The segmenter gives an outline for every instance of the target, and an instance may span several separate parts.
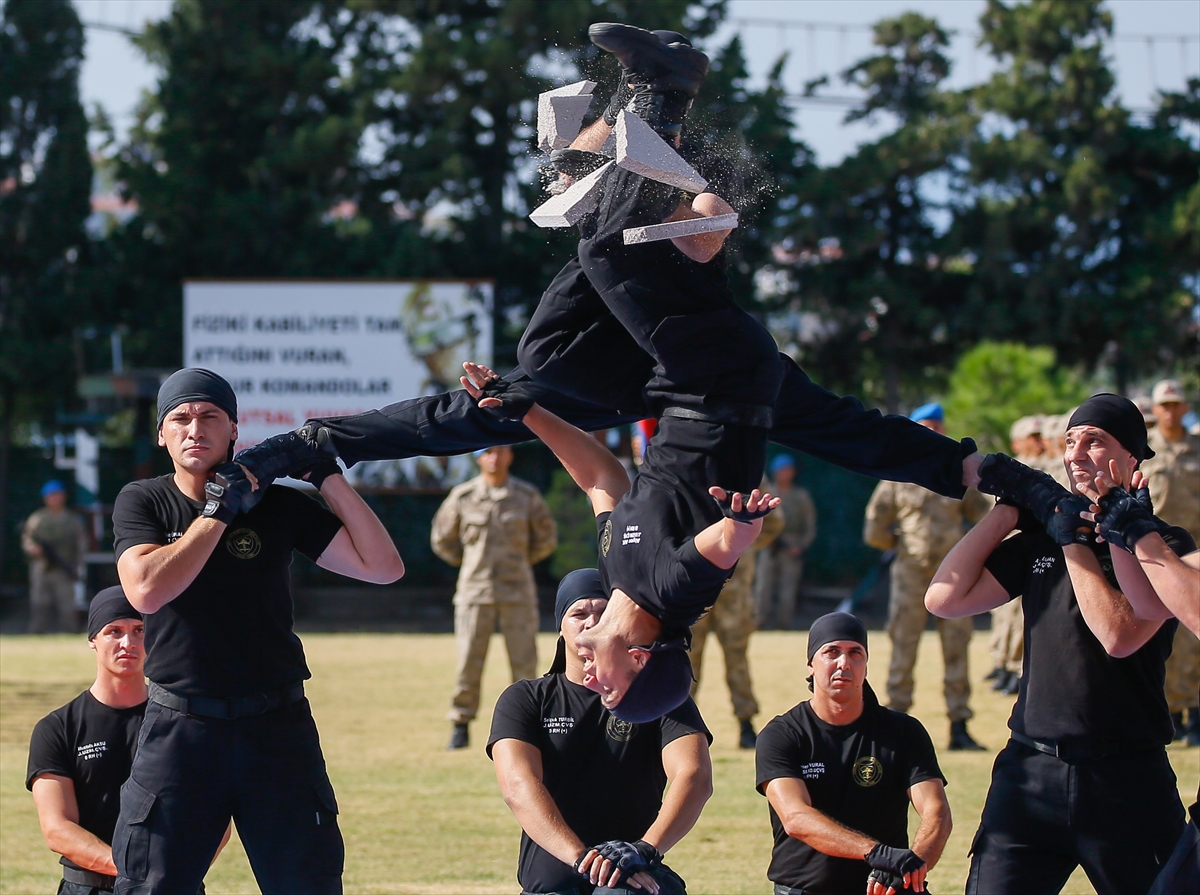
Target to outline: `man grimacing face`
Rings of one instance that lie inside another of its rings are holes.
[[[1066,470],[1076,487],[1083,485],[1090,489],[1094,488],[1097,474],[1103,474],[1106,479],[1111,478],[1110,461],[1116,461],[1122,482],[1128,482],[1139,461],[1111,434],[1100,428],[1085,425],[1071,428],[1066,432],[1066,446],[1063,458]]]

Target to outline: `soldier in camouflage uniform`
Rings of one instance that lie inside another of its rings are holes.
[[[1018,693],[1024,646],[1023,614],[1020,597],[991,610],[992,630],[989,646],[994,665],[992,672],[984,679],[993,681],[993,690],[1012,695]],[[1045,449],[1041,436],[1042,419],[1039,415],[1021,417],[1010,427],[1010,442],[1013,456],[1032,468],[1043,468],[1041,462]]]
[[[805,554],[816,537],[817,521],[815,506],[808,491],[795,483],[795,460],[787,454],[779,454],[772,461],[769,468],[775,486],[773,491],[782,501],[780,508],[785,518],[785,526],[781,534],[758,557],[754,596],[758,628],[763,629],[774,627],[791,629],[794,623],[795,605],[803,575]]]
[[[906,713],[912,704],[913,674],[921,635],[929,618],[923,599],[933,576],[947,554],[962,537],[968,524],[974,524],[991,510],[992,501],[971,488],[962,501],[949,499],[912,484],[883,481],[877,486],[866,508],[863,538],[867,544],[879,550],[898,549],[891,571],[888,631],[893,645],[887,684],[889,708]],[[974,715],[969,706],[968,648],[973,629],[972,618],[936,619],[944,659],[944,692],[951,731],[950,750],[982,750],[969,734],[966,722]],[[934,403],[916,409],[910,419],[944,435],[942,405]]]
[[[55,618],[59,630],[73,632],[78,628],[75,616],[75,584],[86,547],[86,534],[78,517],[66,507],[67,493],[59,481],[49,481],[42,489],[41,495],[45,505],[30,515],[22,531],[22,548],[28,559],[30,570],[30,633],[44,633],[55,628]]]
[[[480,698],[480,684],[490,638],[498,623],[504,636],[514,681],[537,678],[536,638],[539,616],[532,566],[552,555],[557,545],[556,525],[541,495],[532,485],[508,475],[513,456],[511,447],[500,446],[476,453],[482,474],[453,488],[434,517],[430,543],[435,554],[450,564],[461,567],[454,599],[458,664],[456,685],[449,717],[454,726],[449,749],[465,748],[469,743],[468,724],[477,714]]]
[[[724,587],[716,604],[691,627],[693,639],[690,654],[694,679],[691,692],[694,699],[700,684],[704,649],[709,631],[714,631],[723,651],[727,683],[735,716],[740,723],[739,746],[745,749],[754,749],[757,737],[750,719],[760,711],[753,692],[747,652],[749,638],[756,628],[753,588],[757,554],[773,542],[785,528],[784,510],[779,508],[764,518],[762,531],[740,559],[733,574]],[[765,479],[762,488],[767,489],[768,485]]]
[[[1157,424],[1148,434],[1148,442],[1156,455],[1142,464],[1157,516],[1170,524],[1180,526],[1200,542],[1200,436],[1187,433],[1181,421],[1189,409],[1181,384],[1175,380],[1162,380],[1155,385],[1152,395],[1152,410]],[[1177,737],[1185,737],[1190,746],[1200,746],[1200,695],[1200,641],[1181,624],[1174,637],[1172,653],[1167,662],[1165,688],[1168,705],[1176,724]],[[1182,716],[1187,711],[1186,727]]]

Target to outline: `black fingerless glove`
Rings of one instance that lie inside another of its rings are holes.
[[[885,887],[894,889],[898,892],[904,891],[905,887],[903,877],[890,871],[879,869],[874,869],[869,874],[868,879],[876,882]]]
[[[890,847],[878,842],[864,859],[867,864],[871,868],[890,872],[902,877],[906,874],[914,872],[925,865],[925,861],[912,850],[905,848]]]
[[[647,871],[661,864],[662,856],[656,848],[643,840],[632,842],[620,840],[611,840],[594,847],[600,856],[612,862],[621,873],[622,880],[638,872]]]
[[[732,499],[735,492],[726,492],[725,500],[719,500],[714,497],[724,517],[729,518],[739,523],[749,524],[768,515],[773,510],[769,507],[760,506],[760,510],[755,511],[745,509],[749,499],[749,494],[742,494],[743,509],[736,511],[732,509]]]
[[[484,408],[508,420],[521,421],[546,390],[528,379],[514,383],[499,377],[485,384],[481,389],[481,398],[495,398],[501,401],[500,408]]]
[[[1074,544],[1087,544],[1094,539],[1094,530],[1079,514],[1090,510],[1091,502],[1085,497],[1067,494],[1056,503],[1047,518],[1041,520],[1049,536],[1060,546],[1066,546]]]
[[[343,471],[336,461],[331,458],[319,461],[305,468],[297,470],[291,473],[291,477],[306,481],[314,486],[319,490],[326,479],[333,475],[341,475]]]
[[[1133,554],[1135,543],[1148,533],[1159,532],[1166,526],[1153,516],[1153,507],[1148,488],[1143,487],[1132,493],[1116,485],[1098,501],[1101,511],[1096,517],[1097,529],[1106,541]]]
[[[1059,546],[1088,542],[1091,537],[1091,530],[1078,514],[1089,509],[1091,503],[1085,498],[1073,494],[1047,474],[1031,468],[1004,454],[987,454],[979,468],[980,483],[979,490],[998,497],[1000,502],[1027,509]]]
[[[227,526],[242,509],[244,499],[250,495],[252,486],[243,469],[237,464],[232,462],[219,465],[210,472],[205,484],[206,503],[201,512],[203,516],[216,519]]]

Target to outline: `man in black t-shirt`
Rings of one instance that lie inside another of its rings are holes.
[[[89,895],[112,890],[116,879],[111,844],[119,810],[120,788],[129,775],[146,706],[147,690],[144,674],[144,625],[141,614],[132,607],[119,587],[108,588],[97,594],[90,604],[87,631],[89,647],[95,652],[97,671],[94,683],[71,702],[46,716],[35,727],[31,738],[26,784],[33,796],[44,838],[51,849],[62,855],[63,877],[57,895]]]
[[[112,511],[118,574],[131,604],[145,614],[149,699],[139,749],[123,791],[112,851],[119,876],[115,891],[141,894],[195,891],[229,819],[234,818],[260,888],[269,892],[340,893],[344,853],[334,796],[302,682],[310,676],[299,639],[293,631],[289,568],[295,549],[327,569],[362,580],[385,584],[403,575],[403,565],[384,527],[331,463],[304,472],[329,505],[329,510],[290,487],[272,486],[252,493],[253,482],[229,459],[237,434],[237,399],[227,381],[204,369],[184,369],[167,378],[158,394],[159,440],[171,457],[175,473],[126,485]]]
[[[579,634],[594,626],[608,603],[598,571],[587,569],[569,573],[560,584],[554,612],[561,636],[551,671],[539,680],[516,682],[503,693],[495,708],[487,752],[494,762],[501,792],[523,829],[517,877],[524,893],[568,893],[572,895],[639,890],[655,895],[684,895],[684,882],[662,862],[662,856],[692,829],[713,789],[708,749],[711,737],[691,699],[661,718],[643,725],[622,722],[604,708],[598,695],[583,685],[584,671],[574,643]],[[600,780],[619,788],[620,797],[596,801],[593,786]]]
[[[867,682],[867,632],[861,622],[850,614],[837,612],[821,617],[812,625],[807,646],[809,681],[814,697],[774,719],[759,733],[756,746],[756,788],[768,798],[774,845],[768,876],[778,894],[842,895],[866,891],[868,895],[889,895],[902,891],[924,892],[926,873],[937,863],[952,829],[951,815],[932,741],[917,718],[882,707]],[[911,802],[921,820],[911,850],[908,846],[908,807]]]
[[[935,614],[951,618],[977,614],[1023,597],[1025,652],[1019,694],[1009,723],[1011,740],[995,761],[991,785],[973,845],[967,892],[979,895],[1059,891],[1075,867],[1081,865],[1100,895],[1147,892],[1184,827],[1183,810],[1165,748],[1174,734],[1162,687],[1176,621],[1138,619],[1117,580],[1146,583],[1135,556],[1100,542],[1081,515],[1091,502],[1067,491],[1049,477],[1003,455],[992,455],[982,463],[980,489],[1002,500],[947,556],[926,594],[926,606]],[[1097,477],[1115,471],[1117,480],[1128,481],[1139,463],[1152,455],[1140,411],[1126,398],[1102,393],[1087,400],[1069,419],[1066,436],[1065,468],[1078,490],[1094,489]],[[1165,543],[1178,555],[1196,549],[1190,535],[1155,521]]]

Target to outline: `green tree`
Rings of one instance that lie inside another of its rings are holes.
[[[958,313],[967,277],[941,264],[942,242],[933,213],[941,210],[930,189],[930,180],[943,174],[971,130],[960,100],[940,87],[951,66],[944,52],[949,38],[935,21],[911,12],[876,24],[874,42],[880,51],[847,70],[842,77],[865,91],[863,105],[847,114],[847,122],[887,113],[899,124],[893,133],[867,144],[833,168],[810,172],[802,182],[800,211],[793,224],[791,285],[779,300],[821,317],[827,328],[822,340],[803,348],[803,360],[835,388],[865,392],[893,412],[900,410],[903,392],[922,396],[954,357]]]
[[[983,452],[1009,451],[1009,429],[1014,420],[1026,415],[1061,413],[1081,403],[1090,394],[1086,384],[1078,375],[1057,365],[1054,350],[1048,347],[1031,347],[1018,343],[1001,343],[984,341],[961,356],[950,375],[945,407],[949,430],[954,437],[974,436]]]
[[[968,156],[975,202],[960,216],[955,235],[961,251],[977,257],[964,319],[974,324],[966,338],[1020,339],[1053,346],[1064,361],[1094,367],[1104,359],[1112,364],[1119,387],[1133,371],[1161,366],[1163,349],[1172,357],[1190,348],[1180,337],[1196,294],[1183,289],[1185,278],[1194,274],[1196,258],[1172,249],[1170,238],[1178,201],[1196,182],[1200,155],[1181,130],[1190,114],[1183,100],[1145,125],[1136,124],[1116,100],[1105,50],[1113,19],[1098,0],[1059,3],[1048,0],[1012,5],[990,0],[981,19],[982,44],[1002,65],[989,81],[969,93],[973,109],[983,124]]]
[[[0,19],[0,534],[7,534],[6,503],[9,452],[15,423],[36,421],[47,424],[74,396],[75,368],[72,347],[72,328],[83,315],[82,299],[74,281],[90,205],[91,166],[87,149],[87,122],[79,100],[78,81],[84,43],[83,28],[69,0],[6,0]],[[0,536],[0,570],[2,575],[4,537]]]

